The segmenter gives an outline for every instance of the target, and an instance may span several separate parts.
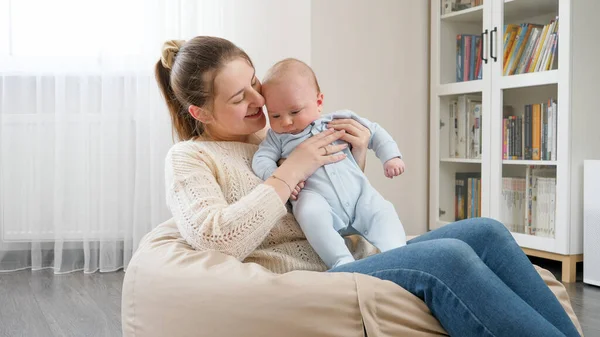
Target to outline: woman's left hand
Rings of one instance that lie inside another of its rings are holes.
[[[336,130],[344,130],[347,132],[341,139],[347,142],[351,145],[353,149],[359,149],[363,151],[367,150],[369,141],[371,134],[369,129],[357,121],[353,119],[335,119],[328,123],[329,127],[330,127]]]
[[[371,135],[371,133],[369,129],[354,119],[335,119],[328,123],[329,127],[338,130],[344,130],[346,131],[345,135],[341,138],[352,146],[352,154],[362,170],[364,171],[368,146]]]

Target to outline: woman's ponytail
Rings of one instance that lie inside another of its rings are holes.
[[[170,83],[171,77],[171,69],[165,67],[160,59],[156,64],[155,69],[155,76],[168,108],[172,123],[172,130],[177,136],[178,140],[187,140],[199,135],[203,130],[198,130],[200,122],[194,119],[184,107],[177,98],[173,89]]]

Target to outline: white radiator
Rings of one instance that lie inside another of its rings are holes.
[[[586,160],[584,163],[584,263],[584,283],[600,286],[600,160]]]

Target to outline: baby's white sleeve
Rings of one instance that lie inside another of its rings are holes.
[[[384,163],[393,158],[403,158],[397,144],[386,130],[378,124],[358,115],[350,110],[346,110],[332,114],[335,118],[351,118],[357,121],[369,129],[371,133],[371,137],[369,141],[368,148],[374,151],[382,163]]]

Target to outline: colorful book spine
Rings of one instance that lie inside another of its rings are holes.
[[[517,25],[508,25],[507,30],[509,31],[509,35],[507,37],[509,40],[506,47],[504,51],[503,74],[506,75],[508,66],[510,62],[511,55],[515,46],[515,42],[518,38],[521,26]]]
[[[541,118],[540,113],[540,104],[534,104],[532,110],[533,108],[532,129],[532,160],[540,160],[540,122]]]
[[[457,35],[456,52],[457,57],[456,72],[456,81],[458,82],[462,82],[463,80],[463,51],[462,47],[463,43],[463,35]]]
[[[477,43],[478,37],[476,36],[471,36],[470,43],[470,51],[469,64],[470,62],[469,71],[469,80],[475,80],[475,79],[477,75],[475,71],[476,67],[476,61],[478,54],[476,53],[477,49]]]
[[[481,55],[482,41],[480,36],[476,36],[476,41],[477,45],[476,52],[475,71],[475,75],[476,79],[481,79],[481,70],[482,60],[480,56]]]
[[[547,125],[546,121],[547,117],[547,108],[545,103],[541,103],[540,106],[540,114],[541,118],[540,123],[540,159],[542,160],[546,160],[546,151],[547,147],[546,140],[545,134],[546,136],[546,129]]]
[[[509,60],[508,65],[504,71],[504,75],[506,76],[510,75],[512,70],[517,62],[517,55],[520,49],[527,31],[527,27],[526,24],[522,24],[520,27],[511,51],[509,56]]]
[[[503,118],[502,123],[502,159],[505,160],[506,158],[506,150],[505,152],[506,145],[505,147],[506,141],[506,119]]]
[[[530,105],[526,105],[525,108],[525,154],[524,159],[527,160],[531,160],[532,158],[532,128],[531,130],[532,122],[532,106]]]
[[[456,112],[456,105],[457,105],[456,101],[450,102],[448,107],[449,111],[449,115],[448,124],[450,137],[449,142],[449,157],[452,158],[458,157],[456,152],[457,150],[458,136],[458,127],[457,123],[458,123]]]
[[[465,35],[464,38],[465,39],[464,46],[463,68],[463,80],[467,82],[470,78],[470,64],[471,48],[471,44],[472,36],[468,35]]]
[[[552,99],[551,102],[553,110],[553,149],[552,156],[551,160],[557,160],[557,146],[558,142],[557,133],[558,108],[556,100]]]
[[[527,72],[531,72],[535,70],[539,55],[541,51],[543,44],[550,28],[550,25],[545,25],[540,38],[537,43],[536,47],[532,56],[532,59],[527,69]]]
[[[518,67],[522,57],[523,53],[526,48],[530,35],[531,30],[533,26],[530,24],[524,24],[524,29],[523,27],[521,38],[520,37],[518,48],[514,51],[516,53],[511,66],[509,69],[509,75],[514,75]]]

